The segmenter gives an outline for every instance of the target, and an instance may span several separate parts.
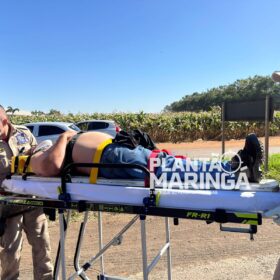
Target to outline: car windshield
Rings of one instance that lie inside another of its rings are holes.
[[[69,127],[70,128],[76,131],[80,131],[80,128],[73,124],[69,125]]]

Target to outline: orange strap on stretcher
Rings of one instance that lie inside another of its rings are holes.
[[[98,146],[96,151],[93,157],[93,163],[100,163],[100,161],[102,154],[103,151],[106,146],[112,143],[112,139],[108,139],[103,142]],[[98,175],[98,168],[92,168],[91,170],[89,182],[92,184],[96,184]]]

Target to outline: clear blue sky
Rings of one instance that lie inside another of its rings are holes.
[[[71,112],[112,112],[116,111],[131,112],[159,112],[168,104],[196,91],[204,91],[216,86],[228,84],[236,80],[256,75],[270,75],[275,70],[280,69],[280,31],[279,22],[280,0],[103,0],[7,0],[0,2],[0,104],[28,110],[47,110],[54,108],[66,113]]]

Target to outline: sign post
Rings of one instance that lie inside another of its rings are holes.
[[[225,152],[225,104],[223,101],[222,106],[221,112],[222,114],[222,156]]]
[[[265,172],[269,171],[268,170],[268,163],[269,145],[269,118],[270,100],[270,96],[267,95],[266,97],[265,104],[265,164],[264,162]]]

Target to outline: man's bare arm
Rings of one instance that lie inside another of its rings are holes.
[[[59,136],[58,140],[56,142],[51,148],[44,152],[39,152],[36,154],[32,156],[31,161],[32,170],[38,175],[43,176],[56,176],[60,173],[63,163],[65,157],[66,147],[71,138],[77,133],[73,131],[67,131]]]

